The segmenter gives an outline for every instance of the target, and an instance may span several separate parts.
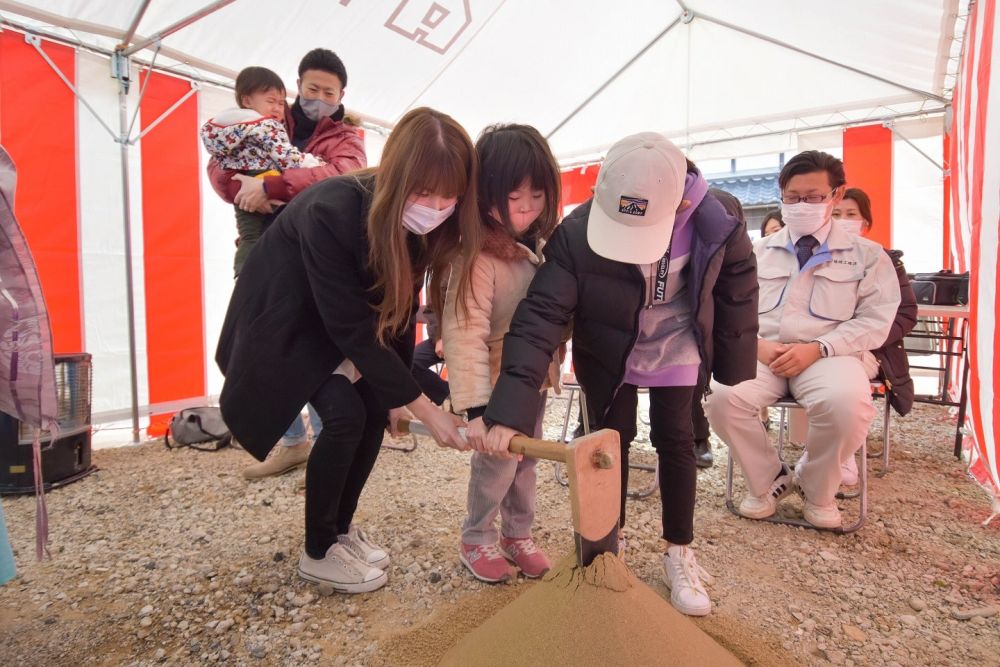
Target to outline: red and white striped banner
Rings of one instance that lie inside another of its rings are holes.
[[[86,351],[93,355],[95,421],[129,418],[131,402],[123,207],[120,147],[113,135],[120,134],[118,88],[107,58],[44,39],[33,45],[17,30],[0,32],[0,142],[9,152],[19,171],[15,208],[36,262],[51,319],[56,354]],[[128,96],[129,121],[140,106],[132,135],[149,131],[130,148],[131,218],[138,390],[142,416],[169,413],[184,404],[203,403],[220,390],[222,379],[211,360],[232,286],[232,260],[236,233],[232,207],[217,199],[205,179],[205,156],[198,137],[198,127],[208,117],[233,104],[231,91],[204,88],[174,107],[193,87],[189,80],[154,72],[139,106],[139,88],[146,80],[146,72],[132,71],[133,84]],[[149,434],[158,434],[166,417],[151,418]]]
[[[1000,33],[994,29],[995,1],[987,0],[971,4],[964,44],[964,52],[953,100],[952,126],[948,143],[949,151],[951,223],[949,240],[955,271],[971,271],[969,356],[970,368],[966,447],[970,462],[969,472],[995,499],[1000,491],[999,457],[996,430],[1000,422],[1000,404],[996,401],[995,379],[1000,373],[1000,333],[997,316],[1000,306],[997,263],[1000,220],[1000,114],[1000,81],[991,66],[993,56],[1000,53]]]

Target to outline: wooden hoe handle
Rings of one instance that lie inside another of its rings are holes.
[[[514,436],[509,445],[509,452],[516,454],[521,454],[531,457],[566,463],[567,447],[560,443],[548,441],[522,436]],[[398,427],[401,432],[427,436],[431,435],[425,425],[419,422],[402,419],[398,423]],[[464,436],[464,428],[459,428],[460,433]]]

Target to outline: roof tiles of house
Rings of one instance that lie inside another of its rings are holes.
[[[777,205],[779,200],[778,173],[768,173],[764,174],[741,176],[737,175],[711,178],[707,178],[710,187],[717,188],[728,192],[738,198],[744,207],[771,205]]]

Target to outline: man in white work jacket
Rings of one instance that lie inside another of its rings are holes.
[[[713,382],[706,409],[712,428],[729,447],[747,482],[749,491],[740,505],[740,515],[757,520],[773,515],[781,499],[798,489],[804,497],[804,519],[818,528],[836,528],[843,522],[834,498],[841,480],[841,463],[855,453],[876,413],[871,401],[870,380],[877,375],[878,365],[870,350],[878,348],[886,338],[900,301],[898,281],[889,257],[877,243],[848,233],[830,221],[832,210],[843,197],[846,180],[841,160],[820,151],[806,151],[789,160],[779,175],[784,229],[755,243],[759,289],[759,327],[757,378],[730,387]],[[779,459],[758,416],[760,409],[789,394],[803,406],[810,422],[806,453],[794,472]]]

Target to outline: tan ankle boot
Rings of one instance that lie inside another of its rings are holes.
[[[242,474],[244,478],[249,480],[258,479],[279,475],[289,471],[307,462],[311,449],[311,444],[307,442],[292,446],[284,446],[279,444],[274,447],[265,461],[250,466],[244,470]]]

